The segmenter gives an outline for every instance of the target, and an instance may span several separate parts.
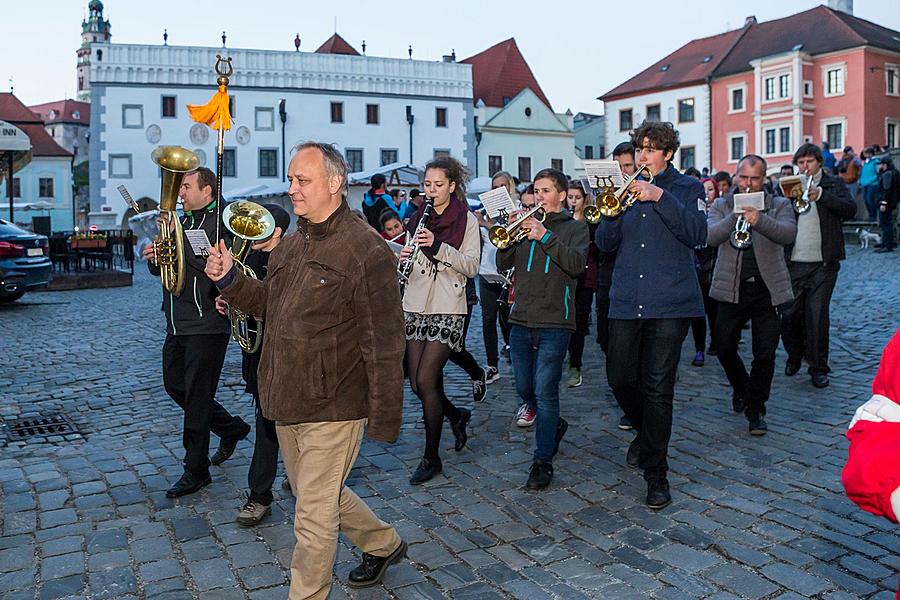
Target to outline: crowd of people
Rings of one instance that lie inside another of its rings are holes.
[[[592,322],[606,362],[606,380],[622,412],[616,426],[636,433],[624,456],[628,466],[642,470],[647,486],[646,505],[656,510],[672,503],[667,476],[675,383],[683,342],[692,330],[697,368],[716,355],[732,388],[731,409],[746,416],[750,435],[766,434],[766,409],[780,339],[787,353],[784,375],[796,376],[805,360],[813,387],[829,386],[829,307],[844,251],[842,224],[857,212],[845,177],[828,172],[821,147],[802,144],[781,174],[802,173],[809,182],[802,211],[793,197],[785,197],[762,156],[743,156],[734,174],[682,173],[671,164],[680,142],[671,123],[645,122],[612,153],[626,179],[642,169],[652,177],[636,177],[616,193],[622,209],[593,223],[585,209],[597,205],[596,191],[552,168],[540,170],[529,183],[502,171],[492,174],[492,188],[505,187],[518,208],[501,225],[514,236],[511,244],[493,246],[488,231],[498,223],[466,203],[467,170],[453,157],[437,157],[424,168],[423,190],[407,199],[386,193],[384,177],[375,176],[358,212],[347,204],[347,166],[331,144],[311,142],[297,146],[287,174],[297,232],[283,237],[291,217],[277,206],[267,205],[276,222],[272,237],[255,243],[246,261],[256,278],[235,267],[227,234],[203,257],[186,250],[184,293],[164,293],[167,334],[162,357],[167,392],[184,409],[184,473],[166,494],[173,498],[196,492],[211,482],[209,466],[226,461],[251,428],[214,401],[229,334],[229,306],[264,320],[266,333],[259,353],[244,353],[244,379],[256,405],[256,443],[248,477],[249,494],[236,519],[241,525],[257,525],[271,510],[279,447],[296,504],[291,598],[326,598],[340,531],[362,550],[362,561],[349,575],[349,586],[363,587],[379,583],[388,567],[406,555],[406,544],[393,527],[379,519],[345,483],[364,437],[391,443],[400,435],[404,380],[420,400],[425,432],[422,455],[408,482],[416,486],[442,474],[441,434],[447,420],[456,453],[466,448],[471,410],[451,402],[444,389],[444,371],[450,361],[469,374],[474,404],[484,400],[487,386],[501,377],[500,359],[511,361],[516,401],[509,409],[515,426],[535,429],[533,458],[524,486],[537,491],[552,484],[554,459],[570,425],[560,411],[560,387],[584,385],[583,354]],[[184,229],[216,230],[216,177],[204,168],[183,178]],[[894,210],[900,183],[892,164],[879,162],[877,202]],[[465,346],[474,305],[480,304],[485,353],[484,366]],[[749,373],[738,350],[748,325],[752,360]],[[737,204],[741,194],[762,193],[759,207]],[[217,452],[208,459],[211,431],[221,439]],[[865,195],[867,161],[858,167]],[[154,246],[144,251],[154,273]],[[846,172],[856,164],[846,151]]]

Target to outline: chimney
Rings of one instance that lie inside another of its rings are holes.
[[[828,0],[828,5],[832,10],[843,12],[852,15],[853,13],[853,0]]]
[[[755,25],[758,23],[756,18],[755,15],[752,15],[745,18],[744,28],[745,27],[747,27],[751,25]]]

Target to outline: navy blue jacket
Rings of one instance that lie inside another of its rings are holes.
[[[705,214],[697,209],[697,199],[705,197],[703,186],[696,179],[683,175],[670,165],[655,178],[654,184],[664,190],[659,202],[638,202],[617,218],[601,220],[596,233],[596,243],[601,252],[617,252],[610,291],[609,319],[651,319],[699,317],[705,315],[702,296],[696,273],[694,247],[706,244],[707,230]]]

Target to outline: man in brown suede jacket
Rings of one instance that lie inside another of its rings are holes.
[[[229,304],[265,319],[266,329],[258,373],[261,407],[265,417],[274,420],[287,471],[296,494],[295,533],[297,539],[291,565],[291,600],[328,597],[339,531],[363,550],[362,563],[349,574],[349,586],[364,587],[379,583],[388,567],[405,556],[406,546],[394,528],[380,520],[345,483],[358,454],[366,423],[370,438],[388,442],[398,439],[401,421],[405,333],[396,268],[396,258],[378,233],[351,212],[346,202],[347,169],[341,154],[330,144],[310,142],[299,145],[289,167],[290,195],[299,226],[271,254],[265,281],[247,278],[235,268],[224,244],[212,252],[205,269]]]

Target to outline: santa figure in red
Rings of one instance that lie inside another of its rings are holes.
[[[864,510],[897,523],[900,516],[900,330],[898,330],[884,349],[880,365],[872,386],[873,396],[857,410],[847,433],[850,444],[848,460],[842,474],[843,485],[849,498]],[[896,596],[900,599],[900,589]]]

